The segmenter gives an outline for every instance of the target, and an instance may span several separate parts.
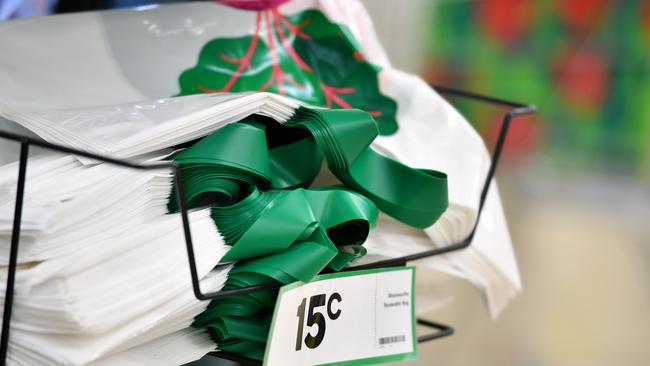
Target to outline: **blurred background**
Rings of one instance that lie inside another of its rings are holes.
[[[453,291],[456,298],[452,305],[428,315],[430,319],[454,325],[456,335],[420,346],[420,360],[407,365],[568,365],[650,365],[650,185],[650,0],[408,0],[363,0],[394,66],[422,76],[429,82],[538,106],[538,114],[513,121],[497,176],[525,290],[495,321],[489,319],[479,292],[465,282],[452,280],[444,291]],[[76,10],[141,5],[161,1],[103,0],[0,0],[0,19]],[[452,99],[452,103],[469,119],[492,147],[505,110],[480,104]]]
[[[650,365],[650,281],[650,1],[620,0],[496,0],[364,1],[390,57],[397,67],[419,74],[431,83],[474,91],[537,106],[539,112],[530,118],[514,119],[497,176],[522,277],[524,292],[494,322],[484,313],[478,292],[460,280],[452,285],[457,300],[428,318],[455,325],[456,335],[422,345],[418,365]],[[471,102],[451,100],[492,146],[505,110]]]

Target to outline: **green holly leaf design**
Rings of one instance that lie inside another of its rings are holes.
[[[357,108],[365,110],[375,117],[381,134],[386,135],[394,133],[397,129],[396,116],[396,102],[380,93],[378,79],[379,68],[363,60],[353,37],[346,27],[331,22],[318,10],[308,10],[286,18],[277,9],[256,12],[254,35],[235,38],[218,38],[207,43],[202,49],[196,66],[183,72],[179,78],[180,95],[215,92],[266,91],[288,96],[311,104],[334,108]]]

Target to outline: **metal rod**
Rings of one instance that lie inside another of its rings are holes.
[[[451,95],[455,96],[464,97],[471,99],[482,101],[493,104],[518,108],[521,107],[528,107],[528,105],[521,103],[506,100],[490,96],[488,96],[472,92],[432,84],[429,85],[435,89],[439,92],[443,94]]]
[[[189,264],[192,286],[195,297],[200,300],[206,300],[205,295],[201,292],[200,285],[193,246],[185,196],[183,178],[178,165],[174,163],[172,167],[175,179],[174,180],[176,194],[177,198],[177,203],[180,210]]]
[[[518,116],[535,113],[535,106],[523,106],[521,107],[517,107],[507,112],[503,119],[499,134],[492,156],[492,158],[488,173],[485,179],[480,198],[476,222],[467,240],[471,242],[475,234],[491,184],[495,175],[496,168],[498,164],[509,128],[512,119]]]
[[[9,261],[7,271],[7,277],[3,315],[3,319],[0,346],[0,365],[4,366],[6,362],[8,351],[9,337],[13,303],[15,276],[16,270],[22,218],[22,210],[24,198],[24,194],[29,147],[29,143],[24,140],[21,144],[16,198],[15,202],[13,224]]]
[[[419,318],[418,317],[417,322],[418,326],[419,325],[428,327],[438,329],[439,331],[435,333],[419,336],[417,340],[418,343],[422,343],[444,337],[450,336],[454,333],[454,329],[450,326],[435,322]]]
[[[273,282],[265,284],[245,287],[227,290],[220,290],[212,293],[202,294],[205,300],[214,300],[236,295],[241,295],[261,291],[265,291],[276,290],[282,287],[284,284],[277,282]]]
[[[352,266],[344,268],[342,271],[350,271],[389,267],[402,266],[405,262],[409,262],[452,252],[466,248],[471,245],[471,240],[467,239],[459,243],[449,245],[439,248],[432,249],[427,251],[421,252],[400,257],[387,259],[365,264]]]
[[[143,164],[132,162],[98,154],[84,151],[53,143],[48,142],[26,136],[20,135],[5,131],[0,131],[0,137],[6,138],[11,140],[23,142],[48,149],[85,157],[91,159],[109,163],[119,166],[141,170],[150,170],[168,168],[173,168],[173,162],[159,162]]]

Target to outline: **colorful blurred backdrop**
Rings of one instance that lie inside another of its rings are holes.
[[[477,90],[498,96],[533,103],[540,109],[537,116],[515,124],[507,149],[518,158],[538,152],[545,158],[571,169],[590,169],[606,166],[618,173],[638,174],[650,179],[650,2],[641,0],[485,0],[481,1],[441,1],[430,11],[430,20],[422,29],[430,34],[422,46],[426,48],[426,63],[421,66],[421,72],[430,82]],[[470,120],[488,136],[494,136],[500,118],[481,106],[467,105],[462,107]]]
[[[440,287],[439,294],[453,293],[457,299],[444,309],[430,314],[428,318],[455,325],[456,335],[420,346],[420,365],[471,366],[477,365],[570,366],[650,365],[650,311],[650,138],[650,1],[644,0],[364,0],[392,62],[398,67],[419,74],[432,83],[537,105],[537,115],[513,122],[497,177],[523,281],[523,293],[494,321],[486,316],[478,291],[459,281]],[[504,110],[458,99],[451,99],[492,147]]]

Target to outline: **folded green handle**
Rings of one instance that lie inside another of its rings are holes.
[[[378,134],[375,122],[368,113],[358,110],[344,110],[310,109],[301,107],[285,125],[307,129],[312,135],[303,135],[293,141],[277,141],[282,134],[275,132],[269,140],[263,131],[267,127],[260,121],[266,121],[270,130],[288,130],[259,117],[249,117],[241,123],[228,125],[202,140],[175,158],[183,167],[189,205],[194,206],[201,202],[199,198],[208,193],[217,196],[217,204],[227,204],[233,201],[219,201],[220,197],[234,200],[239,193],[238,186],[233,184],[232,179],[264,189],[269,187],[280,188],[308,187],[318,172],[323,156],[331,172],[349,188],[362,194],[372,200],[383,212],[413,227],[424,228],[432,225],[448,207],[446,174],[437,171],[413,169],[376,152],[369,146]],[[192,164],[191,172],[184,168]],[[269,144],[277,145],[269,150]],[[225,183],[219,178],[227,178]]]
[[[328,266],[335,270],[339,270],[352,260],[366,253],[361,245],[376,222],[378,211],[371,201],[356,193],[339,188],[319,190],[306,190],[302,188],[291,191],[268,191],[257,195],[258,199],[268,194],[272,196],[271,203],[260,211],[257,220],[247,220],[250,224],[241,236],[226,237],[227,243],[237,238],[228,254],[226,259],[239,259],[237,265],[229,274],[226,289],[254,286],[276,281],[285,284],[297,281],[307,282]],[[269,320],[275,300],[275,294],[268,292],[257,292],[213,301],[205,311],[196,317],[193,326],[207,329],[221,350],[238,353],[253,358],[261,358],[264,350],[268,324],[261,328],[260,323]],[[224,212],[226,208],[215,207],[212,214],[218,227],[230,229],[231,224],[238,225],[237,216],[250,214],[243,210],[237,210],[234,217],[227,217]],[[229,221],[222,221],[225,215]]]
[[[402,222],[420,228],[432,225],[447,207],[446,177],[443,173],[413,169],[375,152],[369,146],[378,134],[376,125],[370,114],[357,110],[333,110],[300,108],[284,126],[263,117],[251,116],[240,122],[223,127],[174,157],[181,167],[188,205],[194,207],[208,204],[212,206],[212,217],[230,248],[223,261],[238,261],[230,273],[225,290],[277,282],[287,284],[297,281],[308,282],[325,268],[340,270],[350,262],[366,253],[363,243],[377,220],[377,207]],[[206,310],[195,318],[193,326],[206,329],[222,350],[261,360],[276,294],[268,292],[256,292],[212,301]],[[319,171],[324,159],[332,172],[345,185],[318,189],[307,189]],[[169,203],[170,211],[177,211],[175,195],[172,191]]]
[[[349,188],[363,194],[377,204],[380,210],[400,221],[417,228],[425,228],[432,225],[448,207],[446,174],[437,171],[413,169],[378,153],[371,149],[370,145],[377,136],[378,132],[375,122],[368,113],[358,110],[323,110],[300,108],[287,125],[304,127],[311,132],[322,152],[332,173]]]

